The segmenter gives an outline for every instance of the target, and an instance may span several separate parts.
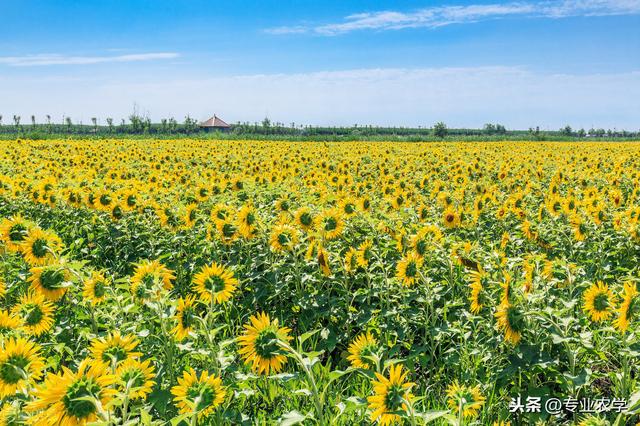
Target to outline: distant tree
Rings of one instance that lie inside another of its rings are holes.
[[[97,133],[97,117],[92,117],[91,119],[94,129],[94,133]]]
[[[129,116],[129,120],[131,124],[132,132],[135,133],[140,133],[142,130],[142,121],[141,117],[136,113],[138,112],[135,112]]]
[[[18,128],[20,125],[21,117],[18,115],[14,115],[13,118],[15,127]]]
[[[0,114],[0,126],[2,126],[2,123],[3,115]]]
[[[72,125],[72,119],[70,117],[66,117],[65,119],[65,123],[67,128],[67,133],[71,133]]]
[[[577,133],[578,137],[583,138],[586,136],[586,132],[584,128],[581,128]]]
[[[176,119],[172,117],[168,120],[169,133],[175,133],[177,130],[178,124]]]
[[[565,136],[572,136],[573,132],[573,131],[571,127],[572,126],[566,125],[564,128],[560,129],[560,133]]]
[[[448,129],[445,123],[443,122],[437,122],[433,127],[433,133],[436,137],[441,138],[442,138],[446,137],[448,133]]]
[[[485,133],[490,134],[494,134],[496,130],[496,128],[493,124],[489,123],[488,123],[484,125],[483,130]]]
[[[507,133],[505,126],[500,124],[496,124],[495,129],[496,127],[496,133],[499,134],[503,135]]]
[[[48,113],[45,117],[46,118],[47,130],[48,133],[52,133],[52,130],[51,117]]]
[[[168,122],[167,119],[163,118],[162,120],[161,118],[161,133],[166,133],[168,128],[167,126]]]
[[[188,114],[185,118],[184,126],[185,128],[185,132],[189,134],[194,132],[197,128],[197,121],[189,116]]]
[[[267,130],[268,129],[271,127],[271,122],[269,118],[267,117],[265,117],[261,122],[263,129]]]
[[[142,121],[142,123],[143,133],[147,134],[150,133],[151,127],[151,121],[149,117],[145,117]]]
[[[106,117],[107,126],[108,124],[108,129],[109,133],[112,133],[113,129],[113,118],[109,117],[107,119]]]
[[[35,115],[31,115],[31,119],[32,127],[35,131],[36,123],[36,119]]]

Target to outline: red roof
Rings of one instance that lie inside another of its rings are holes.
[[[231,127],[231,126],[215,115],[214,116],[207,120],[201,123],[200,122],[200,127],[221,128],[227,128]]]

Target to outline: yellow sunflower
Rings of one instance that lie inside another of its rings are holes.
[[[277,252],[290,251],[294,248],[298,241],[298,237],[297,232],[295,228],[287,224],[281,224],[275,226],[271,232],[270,241],[270,246],[272,250]]]
[[[459,226],[461,221],[460,214],[453,207],[449,207],[443,212],[442,219],[445,227],[449,229],[455,228]]]
[[[636,284],[628,281],[624,286],[621,304],[617,310],[618,315],[614,322],[614,327],[621,332],[627,331],[633,317],[634,312],[636,309],[636,297],[639,293]]]
[[[252,370],[257,373],[269,375],[271,372],[276,373],[280,371],[287,360],[286,353],[278,342],[283,342],[287,343],[292,339],[289,335],[290,329],[286,327],[279,327],[279,323],[277,319],[271,320],[268,314],[263,313],[259,313],[250,317],[250,322],[244,325],[244,332],[242,336],[238,337],[238,342],[240,347],[239,352],[246,365],[251,365]]]
[[[485,301],[483,297],[484,293],[485,286],[488,281],[488,276],[481,267],[479,270],[470,272],[470,282],[469,286],[471,290],[469,298],[470,304],[470,309],[472,313],[477,314],[481,311],[485,304]]]
[[[40,266],[45,265],[53,261],[59,254],[63,247],[61,239],[56,234],[51,231],[36,228],[32,228],[27,235],[20,247],[20,249],[26,262],[32,266]]]
[[[10,338],[3,341],[0,347],[0,398],[5,398],[19,392],[26,392],[30,384],[40,379],[45,368],[44,359],[40,353],[41,349],[39,345],[23,338]]]
[[[128,335],[122,336],[120,331],[115,331],[107,336],[95,339],[91,342],[90,349],[92,358],[98,361],[106,363],[109,365],[115,365],[129,359],[134,359],[143,355],[139,352],[134,352],[139,343],[138,339],[132,335]]]
[[[213,300],[217,305],[229,300],[232,296],[238,285],[238,281],[231,270],[222,265],[213,262],[211,265],[203,267],[193,278],[193,290],[197,293],[202,301],[208,304]]]
[[[350,247],[347,251],[344,256],[344,262],[345,270],[347,273],[351,273],[355,271],[358,267],[357,262],[357,251],[354,247]]]
[[[516,345],[520,342],[524,328],[524,317],[520,309],[515,305],[504,303],[497,308],[495,315],[497,322],[498,329],[504,333],[506,341],[512,345]]]
[[[331,276],[331,271],[329,259],[329,253],[321,244],[318,248],[317,261],[320,268],[324,276]]]
[[[38,293],[30,292],[21,297],[18,304],[12,308],[12,315],[18,318],[21,323],[21,327],[28,335],[39,336],[50,330],[54,323],[53,315],[54,311],[54,307],[52,303],[45,299],[44,295]]]
[[[155,373],[154,367],[149,360],[142,361],[132,358],[128,358],[118,366],[115,373],[116,379],[116,389],[121,392],[128,395],[129,399],[145,399],[152,390],[154,385]]]
[[[253,238],[257,232],[258,214],[256,208],[251,204],[247,204],[242,207],[238,213],[238,219],[239,231],[242,236],[247,239]]]
[[[395,364],[390,367],[389,376],[388,378],[379,373],[375,373],[377,380],[372,381],[374,395],[367,398],[368,402],[368,408],[371,410],[370,419],[373,423],[377,421],[382,426],[390,425],[400,421],[402,417],[397,413],[409,411],[409,404],[414,398],[411,392],[411,388],[416,384],[407,381],[408,371],[403,371],[403,366],[399,364]]]
[[[358,246],[356,260],[358,266],[366,269],[373,257],[373,253],[372,248],[373,244],[371,240],[366,240]]]
[[[451,410],[458,414],[462,409],[462,415],[465,417],[474,417],[478,414],[485,402],[485,398],[481,393],[479,386],[472,387],[458,384],[458,382],[453,382],[447,389],[447,403]]]
[[[302,230],[307,231],[311,230],[314,226],[315,222],[315,218],[311,211],[309,207],[300,207],[294,214],[294,218],[295,222]]]
[[[348,348],[349,355],[346,359],[350,361],[352,367],[356,368],[367,369],[371,367],[375,367],[373,360],[368,358],[375,354],[378,348],[378,343],[369,330],[365,333],[361,334],[355,338]]]
[[[21,321],[19,317],[9,312],[10,311],[0,310],[0,336],[7,335],[19,329],[21,325]]]
[[[240,230],[236,221],[230,217],[220,220],[215,221],[215,228],[219,237],[223,244],[229,245],[239,238],[240,234]]]
[[[62,374],[49,374],[43,382],[33,393],[35,400],[27,404],[25,410],[31,412],[39,412],[32,417],[33,424],[49,426],[82,426],[97,420],[99,415],[98,402],[103,410],[113,397],[115,392],[111,387],[116,381],[115,375],[109,373],[107,364],[93,360],[85,359],[80,364],[76,373],[62,365]]]
[[[14,252],[18,251],[25,240],[30,230],[34,227],[33,223],[24,219],[19,215],[14,217],[3,219],[0,223],[0,240],[10,252]]]
[[[343,218],[340,210],[336,208],[332,208],[324,211],[319,216],[316,225],[321,235],[327,240],[333,240],[342,234],[345,226]]]
[[[31,288],[34,292],[42,294],[49,300],[53,301],[57,301],[64,296],[71,284],[69,281],[71,274],[65,265],[59,262],[55,262],[44,266],[36,267],[31,268],[28,280],[31,284]]]
[[[107,290],[110,286],[110,283],[101,272],[93,271],[89,279],[85,280],[83,288],[83,298],[89,301],[93,305],[97,305],[103,302],[106,298],[107,294]]]
[[[419,270],[423,263],[423,258],[413,251],[406,255],[397,263],[396,270],[396,276],[404,286],[412,286],[419,277]]]
[[[584,300],[583,309],[588,315],[593,322],[600,322],[608,320],[613,314],[613,308],[615,305],[615,296],[606,284],[599,281],[590,286],[584,293]]]
[[[130,289],[132,294],[139,299],[147,299],[153,296],[158,296],[161,290],[171,290],[173,287],[172,281],[175,277],[174,273],[163,265],[157,260],[152,261],[146,260],[137,264],[135,268],[134,273],[131,279]]]
[[[172,388],[171,392],[174,396],[174,400],[181,414],[193,414],[200,418],[210,415],[213,411],[223,403],[226,395],[226,391],[220,378],[210,374],[206,371],[202,371],[199,377],[193,368],[188,368],[178,380],[178,385]]]
[[[180,298],[178,301],[175,317],[177,324],[172,330],[172,332],[178,341],[182,341],[192,333],[197,320],[197,314],[195,310],[196,299],[194,295],[190,295],[185,298]],[[208,293],[210,298],[210,294]]]

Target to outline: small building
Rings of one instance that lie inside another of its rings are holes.
[[[203,122],[199,124],[200,129],[209,132],[215,131],[226,132],[231,130],[231,126],[221,119],[215,115],[214,116]]]

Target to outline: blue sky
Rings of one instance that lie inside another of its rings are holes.
[[[181,119],[187,114],[202,120],[215,112],[229,121],[257,121],[267,115],[275,121],[315,124],[365,124],[423,126],[442,120],[453,126],[480,126],[486,122],[500,121],[510,128],[537,126],[554,129],[564,125],[640,129],[640,0],[527,0],[510,2],[472,1],[307,1],[237,0],[233,2],[147,0],[59,1],[3,0],[0,30],[0,111],[6,124],[14,113],[43,120],[46,113],[59,121],[63,114],[88,123],[91,117],[127,117],[135,105],[154,119],[171,116]]]

